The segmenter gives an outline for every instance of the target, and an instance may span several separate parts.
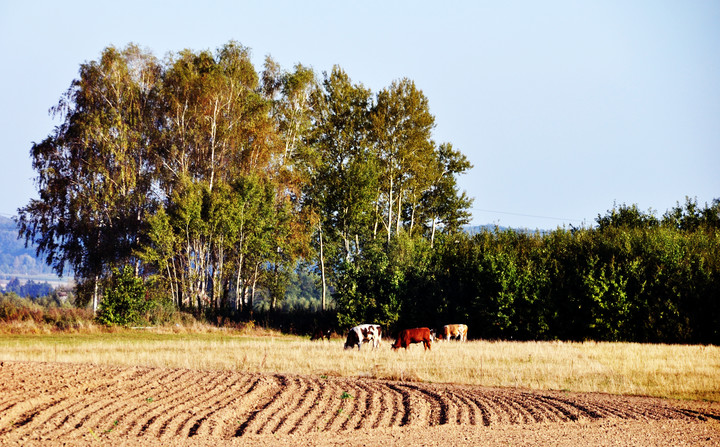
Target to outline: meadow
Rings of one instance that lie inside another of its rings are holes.
[[[230,330],[199,332],[124,330],[109,333],[101,332],[66,334],[0,334],[0,360],[77,363],[111,366],[138,366],[200,370],[215,370],[308,375],[322,377],[338,376],[505,387],[652,396],[656,397],[720,402],[720,347],[714,346],[593,342],[527,342],[499,341],[437,342],[426,353],[420,345],[413,345],[407,350],[392,351],[386,338],[375,352],[365,345],[361,351],[343,349],[343,340],[336,338],[330,341],[311,341],[307,338],[266,332],[252,335]]]

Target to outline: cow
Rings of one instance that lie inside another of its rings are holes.
[[[468,327],[464,324],[450,324],[444,326],[440,338],[443,338],[447,341],[452,338],[464,342],[467,340],[467,333]]]
[[[373,350],[377,348],[380,344],[382,333],[381,326],[376,324],[361,324],[350,329],[344,347],[346,349],[353,349],[357,345],[359,352],[363,342],[368,343],[373,342]]]
[[[311,341],[318,340],[324,340],[325,338],[330,341],[331,331],[332,330],[326,329],[316,328],[313,332],[312,336],[311,337]]]
[[[395,342],[392,346],[393,349],[397,349],[401,347],[407,349],[410,344],[417,343],[423,343],[425,350],[431,349],[432,337],[429,328],[425,327],[420,327],[422,328],[406,329],[401,330]]]

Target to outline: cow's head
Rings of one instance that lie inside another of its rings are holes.
[[[346,342],[344,346],[344,349],[351,349],[360,342],[358,335],[355,330],[350,330],[347,337]]]

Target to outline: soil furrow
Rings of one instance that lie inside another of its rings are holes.
[[[559,404],[567,408],[573,409],[568,413],[572,414],[576,414],[576,418],[574,420],[581,418],[596,419],[601,419],[603,415],[594,410],[590,403],[585,404],[575,401],[573,401],[568,398],[562,398],[554,396],[546,396],[543,398],[547,401],[555,403],[555,405]]]
[[[497,416],[497,423],[502,424],[517,424],[521,422],[520,416],[514,411],[516,410],[507,403],[508,396],[504,394],[493,392],[488,397],[490,402],[488,407],[493,409],[493,413]]]
[[[128,433],[137,436],[151,435],[157,437],[161,437],[177,413],[181,413],[190,405],[192,405],[193,400],[202,390],[203,384],[200,382],[203,378],[198,378],[196,373],[189,371],[183,371],[181,375],[167,383],[163,383],[164,389],[157,399],[158,404],[145,413],[145,421],[139,428],[137,423],[133,425],[135,432],[129,430]]]
[[[85,433],[89,430],[102,431],[109,429],[107,425],[112,424],[114,430],[127,433],[135,422],[132,415],[145,409],[155,394],[159,384],[176,373],[172,370],[155,369],[145,369],[139,377],[135,377],[128,385],[130,389],[123,393],[118,389],[105,389],[109,392],[105,397],[102,406],[87,405],[80,411],[74,412],[69,420],[64,425],[64,432],[70,433],[79,431]],[[90,394],[84,399],[96,399],[100,397]]]
[[[343,429],[350,430],[355,430],[360,428],[367,415],[370,414],[369,409],[372,402],[366,388],[357,383],[354,389],[354,408],[351,416],[343,427]]]
[[[5,415],[5,419],[8,424],[0,429],[0,437],[12,431],[23,432],[31,432],[34,425],[41,414],[51,409],[59,403],[64,401],[64,398],[54,399],[42,396],[44,398],[32,399],[25,405],[18,406],[16,411]]]
[[[405,396],[391,385],[386,383],[387,384],[383,384],[383,394],[388,393],[387,408],[386,412],[388,422],[382,426],[391,427],[401,426],[404,419],[405,421],[409,417],[404,401]]]
[[[289,433],[308,433],[314,431],[323,431],[329,419],[329,413],[331,406],[327,403],[333,401],[333,397],[337,398],[340,394],[340,387],[333,381],[325,381],[321,383],[320,391],[315,401],[309,409],[306,416],[303,421],[303,425],[299,425],[293,428]]]
[[[134,375],[132,382],[132,386],[128,392],[114,391],[109,397],[112,403],[95,415],[95,419],[107,423],[111,422],[113,432],[126,435],[138,425],[137,415],[147,411],[148,406],[151,406],[153,402],[169,393],[167,383],[173,383],[183,380],[184,375],[183,370],[160,370],[166,373],[160,376]],[[158,392],[161,387],[162,391]]]
[[[426,429],[471,431],[470,426],[489,426],[493,430],[528,425],[560,427],[564,430],[581,430],[596,423],[609,427],[626,423],[673,427],[677,424],[703,424],[711,428],[720,421],[720,404],[635,397],[622,397],[603,394],[542,391],[362,379],[244,373],[143,368],[112,368],[83,365],[5,362],[0,369],[0,378],[6,391],[0,401],[0,443],[12,445],[42,445],[51,440],[73,445],[90,443],[168,445],[215,442],[242,436],[252,439],[308,441],[316,436],[353,436],[358,432],[403,433]],[[710,433],[699,441],[715,441]]]
[[[418,390],[417,386],[413,385],[399,384],[394,384],[389,386],[402,394],[403,417],[400,422],[400,426],[412,425],[415,426],[427,426],[431,425],[431,403],[425,398],[425,394]]]
[[[581,409],[562,400],[551,396],[539,395],[538,400],[547,404],[547,405],[563,414],[566,419],[570,421],[577,421],[588,417],[586,413]]]
[[[297,427],[301,427],[309,410],[315,402],[319,392],[320,386],[315,380],[300,379],[297,380],[300,390],[298,393],[298,399],[286,406],[287,414],[280,422],[272,433],[285,434],[293,432]]]
[[[711,420],[720,421],[720,414],[709,412],[705,412],[686,409],[678,409],[677,412],[682,417],[686,417],[692,419],[697,419],[702,421],[706,421]]]
[[[450,404],[445,392],[441,391],[437,392],[427,389],[427,387],[415,385],[405,385],[404,388],[417,392],[423,401],[429,404],[430,410],[429,414],[427,417],[427,425],[433,426],[438,425],[442,425],[448,423],[451,404]]]
[[[219,375],[211,372],[195,374],[188,378],[174,382],[172,388],[167,388],[165,393],[158,398],[158,405],[140,417],[146,420],[136,435],[141,436],[148,435],[160,438],[170,431],[172,437],[182,431],[182,427],[187,424],[187,417],[184,419],[178,415],[195,415],[203,413],[198,409],[208,405],[202,402],[212,400],[216,396],[228,393],[235,383],[226,373]],[[189,430],[197,431],[200,426],[196,421]],[[188,383],[194,384],[192,386],[182,385]],[[203,396],[199,402],[199,396]]]
[[[277,411],[282,409],[289,399],[288,392],[288,378],[282,375],[275,375],[274,377],[278,383],[278,386],[269,390],[269,392],[256,408],[240,426],[236,432],[236,436],[241,436],[245,434],[256,434],[261,433],[267,430],[267,426],[273,422]]]
[[[62,433],[78,430],[92,419],[99,421],[106,421],[113,415],[117,415],[119,405],[126,405],[126,399],[132,396],[132,392],[121,393],[118,386],[112,386],[109,381],[104,386],[86,387],[75,385],[76,389],[80,388],[79,395],[74,395],[72,399],[68,400],[67,404],[55,409],[55,413],[48,419],[47,424],[50,425],[53,419],[60,419],[56,424],[56,430]],[[160,374],[160,371],[153,371],[153,374]],[[102,428],[93,426],[89,428]]]
[[[513,406],[517,408],[520,413],[522,414],[524,423],[536,423],[546,421],[552,421],[552,418],[548,416],[543,407],[539,405],[537,399],[524,393],[518,393],[511,401]]]
[[[362,416],[355,428],[357,429],[370,428],[374,428],[379,420],[383,406],[382,398],[382,394],[379,390],[375,382],[367,383],[361,382],[358,383],[358,387],[363,393],[366,396],[364,402],[365,407],[362,411]]]
[[[237,417],[237,411],[243,398],[254,386],[257,379],[247,376],[239,376],[235,374],[227,378],[228,385],[223,391],[221,398],[219,399],[213,412],[209,415],[207,423],[199,427],[197,434],[202,436],[226,438],[231,437],[234,430],[239,424]]]
[[[287,417],[290,414],[301,404],[307,390],[307,388],[301,379],[297,377],[289,377],[284,384],[284,388],[280,397],[282,404],[270,417],[267,421],[265,425],[260,431],[260,433],[269,433],[273,434],[277,433]]]
[[[225,373],[206,372],[198,372],[200,376],[189,398],[180,403],[173,406],[171,411],[166,413],[165,419],[172,419],[169,424],[157,422],[157,429],[163,427],[175,436],[188,437],[196,435],[201,426],[212,413],[223,398],[223,394],[227,388],[227,381]]]
[[[341,426],[344,419],[346,419],[346,413],[344,415],[343,400],[339,398],[345,387],[336,383],[333,388],[334,392],[331,396],[327,406],[327,410],[325,414],[327,421],[324,425],[322,431],[337,431]]]
[[[487,426],[504,423],[503,416],[507,419],[506,413],[502,412],[498,412],[499,406],[494,403],[492,399],[492,392],[488,392],[483,395],[472,391],[468,391],[467,394],[462,393],[477,406],[482,416],[482,425]]]
[[[571,420],[576,420],[578,419],[576,415],[561,408],[556,405],[552,405],[545,400],[543,396],[526,393],[522,393],[524,399],[525,398],[532,401],[538,412],[542,414],[545,422],[565,422]]]
[[[453,395],[458,401],[458,407],[462,409],[461,417],[458,424],[481,425],[484,423],[483,412],[481,408],[473,401],[460,393],[453,393]],[[466,415],[467,419],[464,416]]]
[[[459,394],[451,390],[446,390],[443,394],[448,401],[448,407],[447,422],[448,424],[463,425],[473,425],[471,422],[471,416],[472,408],[466,401],[462,400]]]
[[[244,397],[239,404],[237,419],[238,426],[233,435],[235,437],[239,437],[246,433],[253,433],[248,430],[259,413],[273,402],[275,397],[281,392],[281,384],[279,380],[276,376],[262,376]]]

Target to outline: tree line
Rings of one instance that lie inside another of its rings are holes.
[[[377,321],[390,328],[468,323],[471,338],[533,340],[590,340],[720,344],[720,200],[715,199],[712,205],[701,207],[691,200],[670,210],[661,218],[639,211],[636,205],[615,207],[606,214],[598,217],[595,228],[559,228],[549,233],[485,230],[473,236],[461,233],[443,235],[432,249],[427,240],[408,237],[395,238],[388,251],[380,248],[365,250],[355,263],[349,264],[338,285],[337,306],[341,323],[348,324],[354,321]]]
[[[80,65],[79,75],[51,111],[61,122],[42,142],[32,144],[31,155],[39,196],[18,211],[19,234],[61,276],[69,267],[76,279],[78,302],[91,302],[94,311],[124,277],[127,268],[180,309],[215,309],[252,317],[257,291],[266,292],[273,310],[283,298],[290,278],[301,262],[317,270],[321,279],[322,308],[326,308],[327,291],[366,248],[381,240],[387,246],[400,234],[432,240],[441,232],[454,232],[469,219],[470,200],[457,187],[456,178],[471,167],[465,156],[449,144],[432,141],[433,118],[426,98],[410,79],[399,79],[377,93],[352,80],[339,66],[320,76],[301,64],[287,71],[268,56],[259,72],[252,64],[249,49],[231,41],[214,52],[185,50],[161,60],[135,45],[106,48],[98,59]]]
[[[281,307],[289,289],[298,296],[297,272],[303,270],[318,279],[322,321],[342,330],[360,322],[377,322],[390,332],[405,326],[468,323],[471,338],[628,340],[646,342],[720,343],[720,202],[702,207],[690,199],[658,218],[633,206],[616,207],[598,219],[595,228],[560,228],[551,232],[485,231],[471,236],[462,232],[472,201],[457,187],[456,178],[472,167],[465,156],[449,143],[432,140],[434,121],[427,99],[410,79],[399,79],[377,93],[354,81],[338,66],[321,75],[300,64],[287,71],[267,56],[261,71],[252,66],[249,49],[231,41],[214,52],[185,50],[161,60],[134,45],[106,48],[98,60],[81,64],[78,77],[52,110],[62,121],[47,138],[30,148],[39,197],[18,211],[19,234],[61,275],[69,267],[76,279],[76,304],[90,303],[102,320],[111,324],[136,321],[150,308],[162,317],[176,309],[237,319],[254,319],[261,296],[270,314]],[[283,316],[283,328],[302,326]]]
[[[52,294],[54,290],[50,284],[46,282],[41,283],[30,280],[26,281],[23,285],[16,276],[7,283],[4,289],[6,293],[14,293],[21,297],[26,298],[24,297],[37,298]]]

